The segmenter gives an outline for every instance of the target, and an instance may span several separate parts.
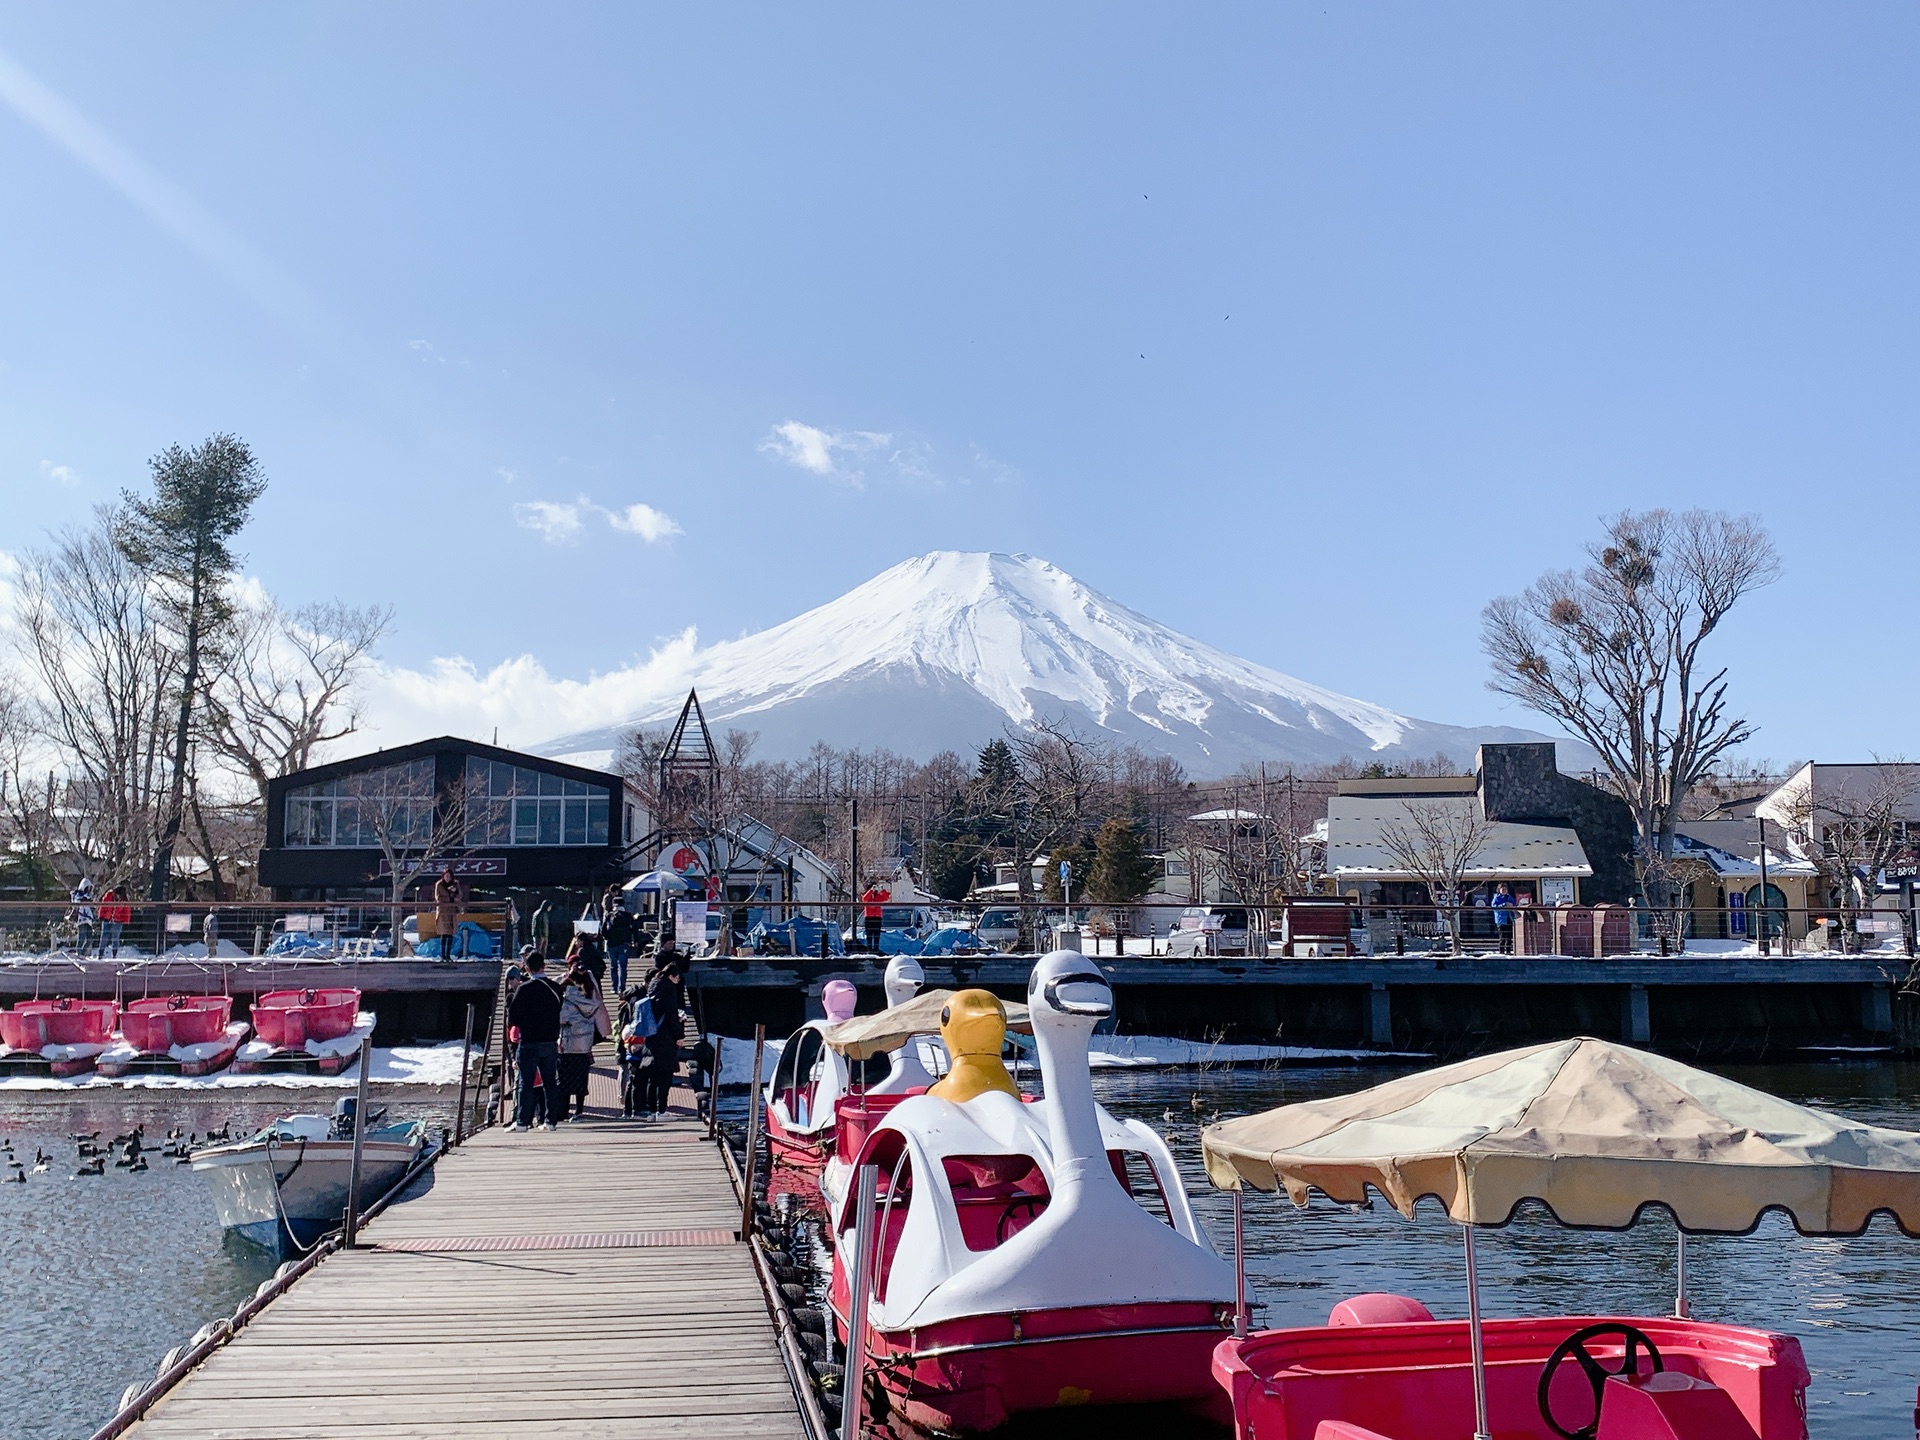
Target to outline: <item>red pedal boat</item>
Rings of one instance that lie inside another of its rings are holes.
[[[56,1076],[72,1076],[93,1070],[98,1055],[109,1046],[118,1008],[114,1001],[61,998],[21,1001],[10,1011],[0,1012],[0,1044],[5,1046],[0,1062],[9,1068],[48,1071]]]
[[[175,995],[130,1001],[120,1016],[121,1039],[99,1057],[98,1068],[103,1075],[120,1075],[140,1071],[161,1071],[192,1076],[214,1073],[230,1064],[249,1027],[243,1022],[231,1021],[231,997]]]
[[[1380,1195],[1411,1220],[1421,1198],[1437,1199],[1462,1228],[1469,1308],[1465,1319],[1435,1320],[1419,1302],[1393,1295],[1358,1296],[1336,1307],[1327,1326],[1248,1333],[1243,1289],[1233,1336],[1218,1345],[1212,1369],[1232,1408],[1236,1440],[1806,1440],[1807,1363],[1793,1336],[1688,1318],[1685,1253],[1687,1233],[1750,1233],[1767,1209],[1784,1209],[1802,1235],[1858,1235],[1876,1213],[1889,1212],[1909,1235],[1920,1231],[1920,1134],[1862,1124],[1800,1106],[1668,1059],[1602,1040],[1574,1039],[1476,1058],[1353,1093],[1211,1125],[1203,1138],[1209,1178],[1235,1193],[1236,1260],[1242,1262],[1242,1190],[1283,1188],[1302,1206],[1314,1190],[1347,1205]],[[1506,1224],[1528,1202],[1544,1205],[1561,1224],[1596,1230],[1625,1229],[1650,1205],[1666,1209],[1680,1228],[1673,1317],[1590,1315],[1481,1319],[1474,1259],[1475,1229]]]
[[[370,1017],[363,1018],[360,1011],[361,991],[349,987],[270,992],[255,998],[250,1018],[256,1038],[241,1047],[233,1068],[242,1073],[293,1068],[313,1069],[325,1074],[337,1073],[353,1062],[357,1049],[352,1037],[370,1027]]]
[[[1227,1406],[1208,1369],[1233,1308],[1234,1274],[1199,1231],[1166,1144],[1148,1126],[1110,1116],[1093,1099],[1087,1049],[1094,1025],[1112,1012],[1112,991],[1095,967],[1077,952],[1056,952],[1037,963],[1030,980],[1028,1008],[1047,1094],[1024,1104],[1000,1061],[1005,1012],[987,991],[953,994],[942,1034],[954,1067],[929,1093],[905,1098],[873,1129],[854,1166],[876,1170],[876,1203],[863,1353],[868,1413],[947,1433],[990,1432],[1017,1414],[1061,1407],[1172,1404],[1225,1419]],[[834,1216],[836,1245],[830,1300],[840,1334],[849,1330],[859,1186]]]
[[[797,1168],[818,1169],[826,1164],[832,1149],[836,1102],[848,1091],[850,1075],[846,1060],[825,1043],[825,1032],[854,1014],[858,990],[848,981],[836,979],[826,982],[821,995],[826,1018],[808,1022],[786,1040],[764,1094],[766,1132],[773,1161]]]

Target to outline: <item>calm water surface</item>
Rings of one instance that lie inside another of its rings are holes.
[[[109,1167],[100,1178],[73,1178],[78,1162],[70,1132],[102,1131],[102,1141],[144,1123],[146,1142],[157,1147],[170,1127],[203,1131],[230,1121],[236,1138],[288,1113],[328,1109],[339,1091],[320,1090],[267,1100],[183,1099],[155,1091],[104,1099],[10,1097],[0,1101],[0,1138],[12,1142],[14,1157],[31,1164],[37,1146],[50,1157],[49,1170],[24,1184],[0,1183],[0,1311],[11,1318],[7,1338],[10,1384],[0,1387],[0,1436],[84,1438],[112,1415],[127,1384],[151,1380],[162,1357],[207,1322],[228,1315],[272,1274],[278,1262],[251,1246],[224,1237],[200,1179],[186,1166],[152,1155],[148,1172],[135,1174]],[[389,1103],[393,1119],[420,1117],[451,1124],[453,1102],[442,1105]]]

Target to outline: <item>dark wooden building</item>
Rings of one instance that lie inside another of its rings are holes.
[[[377,900],[389,894],[388,855],[418,855],[434,844],[436,875],[442,859],[455,865],[476,898],[504,896],[508,891],[595,890],[627,875],[635,843],[650,830],[650,819],[620,776],[454,737],[441,737],[304,770],[270,782],[259,876],[278,900]]]

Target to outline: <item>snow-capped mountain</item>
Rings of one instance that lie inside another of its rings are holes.
[[[715,735],[735,727],[759,732],[756,756],[793,758],[823,738],[838,746],[880,746],[922,757],[948,747],[968,754],[1011,724],[1064,716],[1086,731],[1173,756],[1197,776],[1221,775],[1250,760],[1320,763],[1344,757],[1425,758],[1441,752],[1464,764],[1482,742],[1550,738],[1516,728],[1451,726],[1419,720],[1297,680],[1178,633],[1086,586],[1051,563],[1025,555],[939,551],[901,563],[837,599],[763,632],[696,651],[663,690],[617,724],[572,734],[539,747],[553,755],[609,752],[635,726],[671,723],[693,683]]]

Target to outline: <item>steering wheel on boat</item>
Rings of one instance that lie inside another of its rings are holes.
[[[996,1227],[996,1244],[1004,1243],[1008,1237],[1008,1227],[1017,1213],[1024,1209],[1031,1215],[1037,1215],[1047,1202],[1046,1197],[1036,1196],[1028,1196],[1015,1199],[1004,1208]]]
[[[1587,1326],[1571,1334],[1556,1347],[1547,1359],[1538,1383],[1537,1400],[1541,1415],[1551,1430],[1566,1440],[1595,1440],[1605,1382],[1612,1377],[1638,1373],[1638,1349],[1644,1349],[1655,1374],[1664,1371],[1664,1362],[1653,1340],[1638,1328],[1618,1322],[1603,1322]],[[1593,1419],[1584,1426],[1570,1430],[1558,1422],[1551,1408],[1550,1394],[1552,1382],[1559,1367],[1568,1358],[1576,1359],[1592,1388],[1594,1407]],[[1625,1345],[1620,1369],[1610,1371],[1588,1351],[1587,1342],[1602,1337],[1619,1337]]]

